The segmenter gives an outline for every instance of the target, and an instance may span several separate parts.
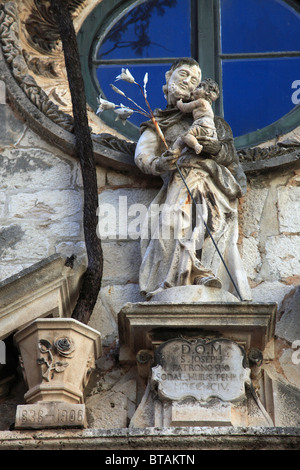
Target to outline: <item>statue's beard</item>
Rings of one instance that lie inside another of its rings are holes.
[[[169,95],[173,103],[175,98],[175,102],[176,101],[180,99],[188,99],[190,95],[189,91],[190,90],[181,88],[178,84],[175,84],[174,82],[170,85],[169,90]],[[172,99],[173,97],[173,101]]]

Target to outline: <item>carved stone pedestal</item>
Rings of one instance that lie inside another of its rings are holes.
[[[192,302],[145,302],[125,305],[119,313],[120,359],[123,363],[138,363],[138,370],[142,367],[144,379],[146,375],[146,360],[148,356],[148,384],[143,398],[131,422],[131,427],[166,426],[248,426],[254,425],[272,426],[272,418],[269,413],[272,409],[272,395],[270,382],[266,376],[261,380],[262,375],[258,374],[266,346],[271,349],[277,305],[273,304],[245,302]],[[260,399],[255,391],[252,379],[259,375]]]
[[[73,319],[68,318],[42,318],[36,320],[15,334],[15,341],[20,351],[24,376],[28,389],[24,396],[27,405],[18,405],[16,416],[16,428],[79,427],[85,427],[85,406],[83,402],[83,391],[95,366],[95,360],[101,356],[101,336],[99,332]]]

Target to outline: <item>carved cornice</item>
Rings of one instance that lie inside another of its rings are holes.
[[[300,160],[300,142],[295,140],[285,140],[267,147],[255,147],[238,150],[239,159],[246,173],[262,173],[273,169],[299,166]]]

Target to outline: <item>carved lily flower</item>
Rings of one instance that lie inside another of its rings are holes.
[[[113,109],[114,109],[116,105],[113,103],[102,98],[101,99],[101,94],[97,99],[97,100],[99,104],[98,111],[97,109],[96,114],[102,113],[104,110]]]
[[[119,109],[115,109],[115,113],[117,114],[116,121],[120,119],[124,125],[126,124],[126,120],[132,115],[134,111],[127,107],[121,104],[121,106]]]
[[[121,74],[116,77],[116,81],[118,80],[122,80],[131,83],[136,83],[134,78],[130,72],[129,69],[126,69],[122,68],[122,70]]]
[[[148,82],[148,72],[145,73],[147,74],[145,74],[143,82],[144,82],[144,88],[143,86],[144,90],[144,94],[145,98],[147,97],[147,93],[146,86]]]
[[[111,88],[117,93],[125,97],[126,97],[125,93],[121,90],[112,84],[110,84]]]

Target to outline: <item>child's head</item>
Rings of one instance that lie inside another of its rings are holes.
[[[200,84],[198,88],[196,88],[192,94],[192,98],[195,99],[202,97],[208,99],[212,101],[214,101],[218,98],[220,93],[218,84],[213,80],[209,78],[203,80]]]

